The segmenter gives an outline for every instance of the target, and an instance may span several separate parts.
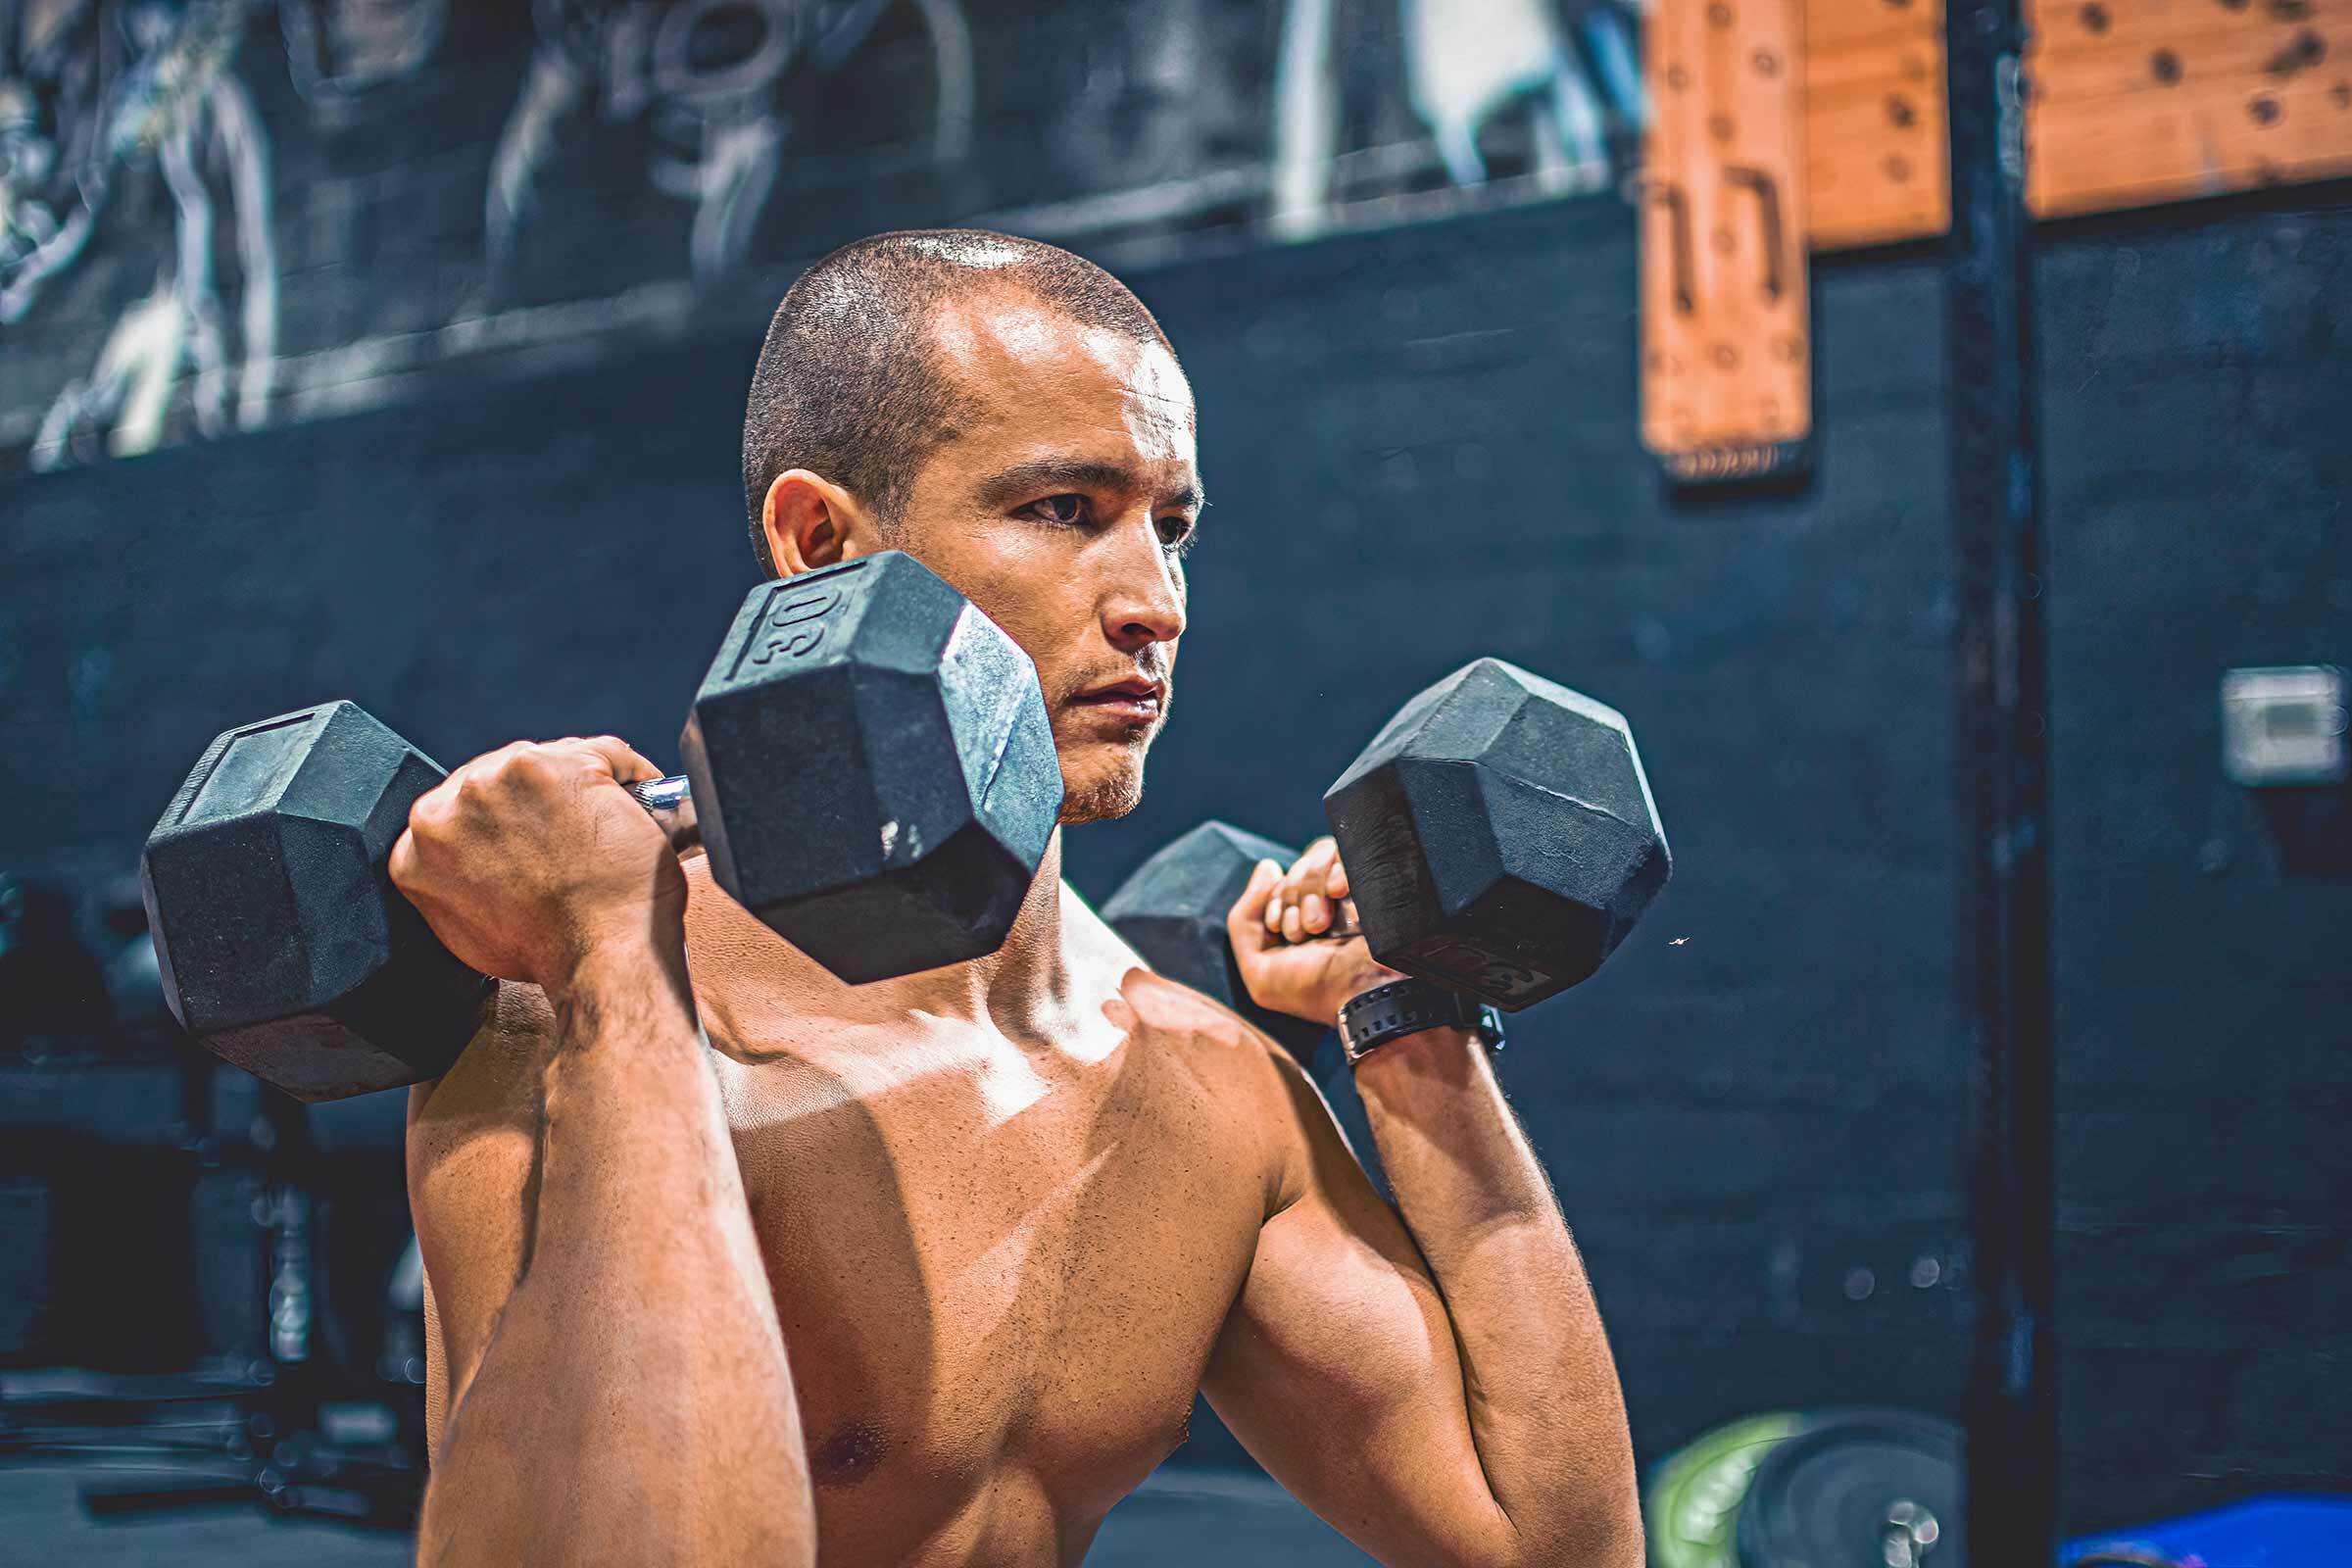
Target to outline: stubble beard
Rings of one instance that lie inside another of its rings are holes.
[[[1065,795],[1057,820],[1065,826],[1117,819],[1136,809],[1143,795],[1144,756],[1148,740],[1134,748],[1130,764],[1106,769],[1099,775],[1074,785],[1065,782]]]

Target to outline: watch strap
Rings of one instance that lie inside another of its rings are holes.
[[[1353,1064],[1374,1049],[1393,1040],[1432,1028],[1452,1027],[1475,1031],[1491,1050],[1499,1050],[1504,1042],[1500,1014],[1494,1006],[1428,982],[1409,978],[1375,987],[1352,998],[1339,1009],[1338,1030],[1348,1060]]]

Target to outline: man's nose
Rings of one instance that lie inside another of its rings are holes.
[[[1179,560],[1160,544],[1153,519],[1146,515],[1136,525],[1120,527],[1108,588],[1102,603],[1103,629],[1108,641],[1123,652],[1133,654],[1153,643],[1173,641],[1184,632],[1186,592]]]

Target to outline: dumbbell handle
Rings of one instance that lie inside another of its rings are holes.
[[[653,780],[628,783],[622,787],[649,814],[667,836],[674,852],[682,856],[700,848],[702,843],[689,779],[683,775],[672,775]]]
[[[689,778],[682,775],[672,775],[653,780],[630,783],[622,786],[665,832],[675,853],[685,855],[700,847],[701,841]],[[1356,905],[1352,899],[1338,900],[1333,924],[1324,931],[1312,934],[1304,940],[1345,940],[1362,934]]]

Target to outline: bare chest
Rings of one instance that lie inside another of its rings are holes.
[[[1038,1512],[1038,1524],[1097,1518],[1178,1445],[1214,1338],[1250,1265],[1264,1205],[1263,1180],[1199,1078],[1133,1048],[1080,1071],[1036,1071],[1015,1053],[900,1061],[890,1073],[792,1060],[739,1067],[729,1091],[730,1121],[795,1377],[827,1540],[878,1530],[870,1545],[901,1550],[976,1509]]]

